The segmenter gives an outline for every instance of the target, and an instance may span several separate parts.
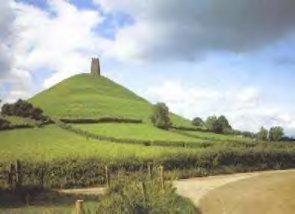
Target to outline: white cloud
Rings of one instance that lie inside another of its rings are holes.
[[[109,53],[125,60],[146,60],[150,59],[154,60],[175,59],[187,60],[194,59],[211,51],[221,50],[235,52],[247,52],[268,46],[283,38],[295,30],[295,5],[294,0],[270,0],[266,1],[248,0],[227,0],[222,2],[219,0],[202,0],[198,1],[192,0],[154,0],[144,1],[122,0],[93,0],[108,11],[117,10],[129,13],[136,22],[132,25],[121,29],[116,36],[116,41]]]
[[[292,134],[295,135],[295,117],[291,115],[274,108],[263,105],[261,103],[262,96],[259,90],[253,86],[238,88],[233,88],[222,91],[216,89],[208,88],[188,87],[178,81],[170,80],[171,81],[166,81],[162,84],[157,86],[152,86],[146,91],[145,96],[146,97],[154,102],[163,102],[167,103],[171,111],[192,119],[193,117],[200,116],[205,118],[211,115],[226,115],[235,128],[242,130],[258,131],[261,126],[264,126],[268,128],[272,126],[282,126],[287,130],[288,134]]]
[[[9,0],[3,0],[0,5],[0,39],[1,43],[0,44],[0,77],[5,77],[9,71],[11,67],[12,62],[11,58],[11,54],[12,54],[9,47],[13,41],[14,36],[13,35],[13,23],[12,25],[13,19],[13,12],[10,6]]]
[[[36,84],[41,84],[38,89],[51,86],[56,83],[72,75],[83,72],[88,72],[90,68],[90,58],[96,55],[102,54],[104,49],[108,46],[109,41],[96,35],[94,28],[103,21],[102,15],[96,10],[79,10],[69,2],[64,0],[53,0],[48,2],[48,9],[44,10],[27,3],[10,1],[10,5],[9,9],[14,12],[15,18],[11,22],[14,30],[15,38],[9,49],[12,54],[8,59],[12,61],[11,68],[6,70],[6,78],[1,80],[10,83],[11,90],[6,96],[6,100],[12,101],[20,94],[22,98],[26,98],[34,93]],[[44,68],[47,72],[47,76],[43,76],[44,83],[34,83],[33,75],[41,76],[45,75]],[[2,56],[2,51],[0,51],[0,61],[4,59]],[[0,26],[2,20],[0,17]]]

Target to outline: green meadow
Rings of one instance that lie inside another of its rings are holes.
[[[152,140],[178,141],[191,142],[203,142],[201,138],[197,139],[192,137],[182,135],[168,130],[164,130],[154,127],[150,124],[134,124],[128,123],[130,124],[118,123],[102,123],[100,124],[78,124],[73,126],[91,133],[100,135],[105,136],[109,136],[117,138],[126,139]]]
[[[147,147],[139,145],[120,144],[95,140],[74,134],[58,127],[54,125],[50,125],[43,128],[25,129],[4,131],[0,132],[0,137],[1,141],[0,146],[0,162],[14,161],[17,159],[36,162],[41,161],[47,161],[70,158],[76,158],[89,159],[94,158],[106,160],[135,158],[138,159],[152,159],[174,154],[192,152],[188,149],[158,147]]]

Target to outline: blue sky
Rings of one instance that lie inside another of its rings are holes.
[[[288,134],[295,135],[295,97],[292,92],[295,91],[294,79],[295,57],[295,3],[291,0],[271,0],[267,2],[251,0],[226,0],[228,4],[221,4],[216,0],[199,1],[187,0],[139,1],[123,0],[91,0],[87,1],[77,0],[16,0],[5,0],[0,7],[0,38],[2,42],[0,49],[0,96],[5,101],[12,101],[18,98],[26,98],[62,80],[78,73],[89,71],[90,57],[100,56],[103,74],[133,90],[152,102],[163,101],[167,103],[171,110],[188,118],[196,116],[206,117],[213,114],[225,114],[235,128],[256,131],[262,126],[282,125]]]

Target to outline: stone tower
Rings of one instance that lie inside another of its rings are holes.
[[[96,76],[100,76],[100,65],[99,58],[92,58],[91,65],[91,75]]]

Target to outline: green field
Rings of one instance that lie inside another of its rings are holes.
[[[208,140],[212,142],[244,142],[248,143],[251,142],[255,142],[255,139],[248,138],[243,136],[237,135],[218,134],[210,132],[192,131],[186,131],[180,130],[182,131],[176,131],[176,133],[181,134],[185,135],[183,136],[188,136],[192,138],[202,139],[204,140]]]
[[[175,141],[196,142],[204,142],[204,140],[190,137],[186,136],[166,130],[159,129],[155,127],[150,124],[134,124],[112,123],[102,123],[100,124],[78,124],[73,126],[86,131],[92,133],[104,136],[109,136],[124,139],[129,139],[152,140]]]
[[[175,154],[183,152],[190,152],[189,149],[170,148],[160,147],[147,147],[139,145],[132,145],[118,144],[89,139],[72,133],[53,125],[42,128],[27,129],[4,131],[0,132],[0,161],[3,162],[17,160],[15,159],[34,161],[48,161],[56,159],[77,158],[93,158],[109,160],[134,158],[143,159],[151,159],[170,154]]]
[[[38,122],[36,120],[28,119],[30,118],[25,118],[14,116],[1,116],[0,114],[0,118],[4,119],[10,122],[10,125],[29,125],[33,126],[38,125]]]

